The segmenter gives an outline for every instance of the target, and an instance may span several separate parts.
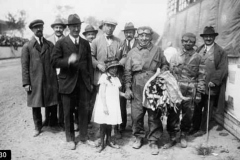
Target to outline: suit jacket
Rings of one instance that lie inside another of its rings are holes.
[[[55,46],[56,42],[55,34],[52,34],[51,36],[46,39],[51,42],[52,42]],[[61,39],[65,37],[66,36],[62,35]]]
[[[218,111],[221,113],[223,113],[225,104],[225,97],[226,85],[228,73],[228,57],[226,53],[219,45],[215,43],[214,46],[214,60],[216,72],[211,75],[210,80],[212,82],[218,87],[219,87],[218,104]],[[202,49],[204,46],[203,44],[202,47],[201,45],[197,51],[199,53]],[[206,84],[207,85],[208,85],[207,81]]]
[[[108,57],[112,57],[113,56],[117,58],[121,61],[122,57],[122,54],[119,49],[120,47],[120,39],[114,36],[113,37],[111,45],[108,44],[104,34],[100,36],[93,40],[91,47],[92,59],[94,71],[94,84],[97,85],[99,79],[102,73],[101,72],[97,67],[98,64],[104,64],[104,61],[107,60]]]
[[[31,85],[32,91],[27,93],[27,105],[31,107],[45,107],[54,105],[58,104],[58,86],[56,73],[55,69],[51,66],[50,62],[50,58],[52,53],[53,48],[53,44],[49,41],[47,41],[44,37],[43,40],[43,44],[42,49],[35,38],[34,36],[30,41],[25,44],[22,49],[21,61],[22,67],[22,80],[23,86],[27,85]]]
[[[126,39],[122,41],[121,40],[120,48],[120,52],[123,52],[121,53],[123,58],[122,58],[120,63],[124,66],[125,64],[127,55],[130,50],[128,50],[127,44],[127,40]],[[139,41],[135,38],[133,45],[131,49],[131,50],[137,46],[138,42]]]
[[[81,85],[86,85],[87,89],[91,92],[91,86],[93,83],[93,75],[92,60],[90,47],[88,41],[84,40],[83,38],[79,37],[79,51],[68,35],[68,36],[65,37],[59,40],[55,45],[52,56],[51,62],[54,68],[61,68],[60,72],[58,76],[59,80],[59,92],[65,94],[71,94],[75,87],[79,76],[81,76],[84,82],[84,84],[78,84]],[[76,63],[69,65],[68,62],[69,57],[72,53],[76,53],[77,55],[77,59],[78,59]]]

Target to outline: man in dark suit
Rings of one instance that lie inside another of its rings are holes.
[[[22,69],[22,78],[23,86],[27,92],[27,105],[32,108],[33,117],[35,129],[34,137],[40,135],[42,127],[42,122],[41,107],[48,107],[55,108],[58,103],[58,93],[57,78],[55,69],[51,66],[50,62],[50,58],[52,53],[53,48],[53,44],[49,41],[43,38],[43,26],[44,22],[41,20],[35,20],[30,23],[29,28],[33,31],[34,35],[31,40],[24,45],[22,51],[21,59]],[[51,120],[56,119],[56,117],[50,117]]]
[[[58,110],[57,109],[57,107],[51,107],[45,108],[45,120],[43,124],[45,126],[53,126],[57,124],[58,123],[60,127],[64,128],[64,124],[63,109],[61,99],[59,95],[59,106]],[[56,19],[52,25],[51,26],[54,31],[54,35],[53,33],[50,37],[46,38],[55,45],[57,41],[64,37],[63,32],[66,27],[66,26],[61,19]],[[55,120],[53,121],[48,118],[51,117],[55,117]],[[57,75],[59,74],[60,70],[58,67],[56,70],[57,71]],[[57,119],[57,111],[58,111],[58,120]]]
[[[57,42],[54,48],[52,59],[52,65],[56,68],[60,68],[59,81],[59,92],[61,93],[64,113],[65,128],[66,138],[66,148],[73,150],[77,147],[75,145],[74,122],[73,116],[75,105],[77,103],[79,125],[80,135],[80,140],[83,142],[88,142],[88,134],[87,130],[88,120],[88,115],[90,99],[90,94],[92,90],[93,78],[93,73],[91,52],[90,47],[88,42],[79,36],[81,28],[81,20],[77,14],[71,14],[68,18],[68,27],[70,31],[70,34]]]

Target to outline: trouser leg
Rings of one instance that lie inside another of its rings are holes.
[[[49,126],[50,118],[50,111],[49,107],[45,107],[45,119],[43,125],[45,126]]]
[[[204,107],[202,116],[201,127],[200,129],[203,131],[206,131],[207,129],[207,124],[208,108],[208,95],[206,95],[208,94],[204,95]],[[209,121],[210,121],[212,117],[213,107],[214,104],[217,96],[215,95],[211,95],[210,98],[209,114]]]
[[[163,128],[162,123],[160,119],[162,113],[161,110],[158,110],[154,111],[150,109],[147,109],[148,115],[148,125],[149,131],[147,137],[148,140],[151,141],[155,141],[159,140],[163,132]]]
[[[188,133],[191,127],[192,121],[192,113],[193,115],[192,110],[192,104],[190,103],[193,103],[189,100],[190,101],[182,101],[182,103],[180,107],[182,112],[181,127],[180,125],[181,131],[182,132]]]
[[[33,107],[32,110],[33,118],[35,129],[36,130],[40,131],[42,127],[42,120],[41,107]]]
[[[73,93],[71,94],[63,94],[62,96],[63,108],[64,114],[65,128],[66,140],[67,142],[72,141],[76,140],[75,139],[74,128],[74,119],[73,115],[74,111],[75,104],[74,106],[73,100],[74,96],[72,95]]]
[[[89,109],[88,119],[88,123],[90,123],[92,115],[93,109],[95,104],[97,92],[98,92],[98,88],[99,86],[94,85],[91,97]]]
[[[192,119],[192,128],[195,130],[199,130],[200,128],[202,116],[202,111],[204,104],[203,93],[201,97],[202,97],[202,98],[200,102],[201,103],[196,104],[194,108],[194,111]]]
[[[126,104],[127,100],[123,97],[120,97],[120,103],[121,111],[122,123],[120,125],[120,130],[125,130],[127,122],[127,113]]]
[[[62,100],[61,96],[59,96],[59,100],[58,111],[58,122],[60,125],[61,126],[65,125],[64,124],[64,116],[63,107]]]
[[[50,112],[50,126],[56,126],[58,122],[57,115],[57,105],[52,105],[54,106],[50,106],[48,107]]]
[[[171,107],[169,107],[168,110],[167,125],[167,130],[170,136],[171,141],[172,140],[176,140],[176,135],[179,131],[180,130],[179,126],[180,122],[180,109],[177,109],[176,111]]]

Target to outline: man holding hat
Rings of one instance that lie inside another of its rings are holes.
[[[64,37],[63,32],[66,27],[66,26],[61,19],[56,19],[52,25],[51,26],[54,31],[54,35],[53,33],[50,37],[46,38],[55,45],[55,43],[59,40]],[[57,108],[51,108],[47,107],[49,108],[45,108],[45,120],[43,125],[47,126],[49,125],[51,126],[49,119],[50,115],[55,115],[53,116],[57,118]],[[59,97],[59,101],[58,118],[58,122],[60,127],[64,128],[64,124],[63,109],[60,95]],[[57,71],[57,75],[59,74],[60,70],[58,67],[56,70]]]
[[[181,147],[186,149],[187,145],[187,136],[192,124],[192,116],[194,107],[196,103],[200,101],[200,96],[204,91],[204,82],[203,75],[200,71],[201,58],[196,52],[193,47],[195,46],[196,40],[196,36],[192,33],[184,33],[181,40],[182,44],[182,49],[178,50],[178,52],[171,57],[170,62],[170,70],[176,79],[178,83],[182,95],[188,98],[188,100],[183,100],[178,108],[177,114],[174,112],[168,116],[168,130],[170,137],[170,143],[165,144],[164,148],[166,149],[171,147],[176,144],[176,135],[179,130],[179,120],[180,110],[182,113],[182,118],[180,123],[180,127],[181,131],[180,138]]]
[[[31,40],[24,45],[22,51],[21,59],[22,69],[22,78],[23,86],[27,93],[27,105],[32,108],[33,117],[35,129],[34,137],[40,135],[42,127],[42,122],[41,107],[45,107],[56,108],[58,103],[58,86],[56,73],[55,69],[51,66],[50,61],[51,56],[54,45],[51,42],[46,40],[43,36],[43,28],[44,22],[38,19],[33,21],[29,24],[29,28],[31,29],[34,34]],[[50,117],[50,121],[56,120],[56,117]]]
[[[156,72],[157,68],[161,68],[162,72],[168,69],[168,64],[164,55],[161,49],[153,44],[151,41],[153,32],[151,28],[146,26],[144,26],[137,29],[138,38],[138,42],[137,47],[133,48],[128,54],[127,59],[125,65],[125,71],[124,73],[125,77],[126,97],[132,98],[131,105],[132,128],[132,132],[136,139],[133,145],[133,148],[138,149],[142,146],[144,136],[146,136],[148,140],[150,144],[151,154],[156,156],[159,152],[157,142],[160,138],[163,132],[162,123],[160,119],[161,114],[143,106],[142,102],[143,96],[143,90],[146,83]],[[148,123],[149,131],[146,135],[144,128],[144,116],[147,111],[148,113]]]
[[[74,121],[73,119],[74,109],[77,104],[80,136],[80,140],[85,143],[86,141],[88,144],[88,133],[87,129],[88,123],[88,115],[90,99],[90,95],[92,90],[93,78],[93,73],[91,52],[89,43],[85,40],[79,36],[80,31],[82,22],[77,14],[71,14],[68,18],[68,23],[67,25],[70,31],[69,35],[59,40],[54,47],[52,59],[52,64],[54,68],[60,68],[59,81],[59,92],[61,93],[64,113],[65,128],[66,140],[67,142],[65,147],[70,150],[74,150],[76,146],[75,144]]]
[[[93,41],[95,39],[98,32],[98,30],[95,30],[93,26],[91,25],[87,25],[84,32],[82,33],[85,37],[85,38],[89,43],[91,47],[92,40]]]
[[[201,38],[202,37],[205,44],[199,47],[198,52],[197,50],[198,54],[202,57],[202,70],[205,75],[205,82],[206,80],[205,87],[205,91],[203,95],[202,104],[204,105],[200,105],[195,108],[194,119],[195,123],[192,125],[197,129],[201,129],[196,133],[193,135],[197,137],[205,134],[207,129],[207,121],[208,105],[208,101],[210,101],[209,112],[209,120],[211,120],[212,116],[213,106],[217,101],[218,103],[218,110],[224,110],[226,85],[228,70],[228,59],[227,55],[223,49],[216,43],[215,42],[215,38],[219,35],[217,34],[212,26],[206,26],[204,29],[203,34],[200,34]],[[209,93],[210,95],[210,99],[208,99]]]
[[[122,66],[124,62],[123,58],[125,58],[119,50],[120,46],[120,39],[114,36],[113,33],[117,24],[114,20],[109,18],[110,19],[106,19],[103,21],[103,25],[102,27],[104,34],[100,36],[93,40],[91,47],[92,59],[94,71],[94,93],[96,96],[98,85],[98,81],[101,75],[101,74],[105,72],[106,66],[104,62],[109,58],[112,57],[119,59],[119,62]],[[115,134],[117,138],[121,138],[121,136],[117,129],[116,131],[115,129]]]

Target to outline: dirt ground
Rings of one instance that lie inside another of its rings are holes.
[[[131,124],[130,113],[128,116],[128,122],[127,131],[123,133],[123,138],[116,141],[120,145],[120,149],[115,149],[107,147],[102,153],[97,153],[97,149],[88,145],[80,143],[77,146],[76,150],[71,150],[71,151],[64,149],[65,135],[63,131],[59,131],[48,128],[43,128],[43,133],[39,136],[34,138],[33,135],[34,127],[32,117],[32,109],[26,106],[26,94],[22,87],[21,80],[21,72],[20,59],[12,59],[10,60],[0,60],[0,139],[0,150],[5,149],[10,149],[12,152],[12,159],[15,160],[90,160],[109,160],[117,159],[142,160],[150,160],[154,159],[169,160],[200,160],[204,159],[209,160],[240,160],[240,141],[228,132],[226,130],[216,131],[217,125],[216,123],[211,130],[208,145],[214,147],[213,154],[206,156],[201,156],[197,154],[196,148],[202,144],[206,144],[206,136],[200,137],[199,138],[189,137],[189,143],[186,149],[181,148],[179,143],[170,149],[165,150],[161,148],[168,140],[168,135],[165,129],[162,138],[159,142],[159,155],[154,156],[150,154],[149,147],[146,140],[141,149],[136,150],[132,148],[132,142],[133,138],[131,134]],[[95,127],[89,131],[89,135],[92,140],[96,140],[94,136],[98,128]],[[226,133],[225,135],[221,137],[222,133]],[[79,134],[76,131],[76,136]]]

